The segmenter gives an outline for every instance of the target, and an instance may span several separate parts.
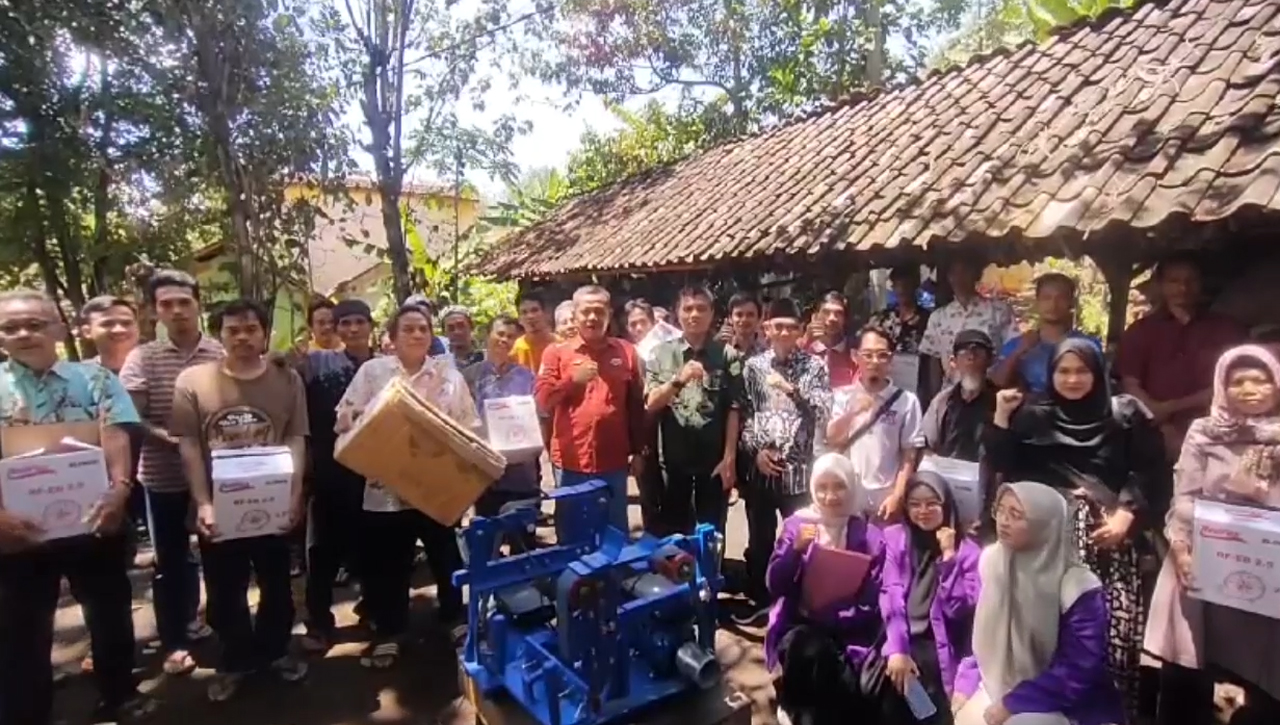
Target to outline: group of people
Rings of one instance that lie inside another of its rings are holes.
[[[0,294],[0,427],[99,420],[112,489],[90,516],[93,535],[43,543],[38,524],[0,510],[0,725],[48,723],[53,696],[49,650],[62,577],[85,610],[103,716],[144,717],[156,704],[135,690],[126,519],[145,519],[155,552],[152,600],[168,675],[193,672],[192,642],[216,633],[221,652],[209,699],[227,700],[257,671],[295,682],[307,675],[307,660],[293,652],[290,534],[222,540],[209,483],[210,454],[231,446],[286,446],[295,460],[289,528],[308,526],[303,652],[324,653],[335,643],[334,590],[346,572],[361,585],[358,612],[372,634],[360,662],[376,669],[395,665],[408,624],[410,579],[419,541],[436,582],[439,622],[458,625],[465,612],[450,575],[462,565],[455,532],[334,460],[334,448],[390,380],[400,378],[461,425],[482,430],[485,401],[519,395],[535,399],[556,485],[603,479],[611,488],[611,523],[627,530],[627,482],[639,484],[642,528],[659,536],[709,524],[723,530],[733,497],[744,500],[748,529],[740,624],[767,620],[766,659],[778,669],[779,719],[796,723],[845,722],[856,712],[878,722],[1116,725],[1159,713],[1164,722],[1207,721],[1216,679],[1232,679],[1247,691],[1246,717],[1276,717],[1280,675],[1267,648],[1247,645],[1280,639],[1277,621],[1195,600],[1190,535],[1196,498],[1277,507],[1280,367],[1267,347],[1238,347],[1246,331],[1202,309],[1195,261],[1178,256],[1158,267],[1159,307],[1124,333],[1114,365],[1074,323],[1075,284],[1062,274],[1036,280],[1035,327],[1019,332],[1008,304],[978,294],[981,263],[958,258],[946,270],[954,300],[932,312],[917,304],[918,270],[896,269],[891,276],[896,302],[849,335],[850,305],[840,292],[826,293],[808,316],[789,297],[767,301],[743,291],[723,302],[702,286],[680,290],[670,316],[641,299],[619,305],[602,286],[583,286],[555,309],[535,291],[520,295],[515,316],[499,316],[477,331],[468,310],[410,297],[392,313],[379,344],[370,307],[358,300],[319,301],[308,310],[310,342],[287,356],[265,354],[271,319],[255,302],[240,299],[220,306],[203,334],[199,288],[188,275],[167,270],[151,279],[147,299],[166,335],[138,345],[137,310],[124,298],[95,298],[82,312],[79,331],[100,353],[86,364],[59,360],[62,316],[44,294],[21,291]],[[805,573],[823,548],[865,556],[867,571],[821,608],[806,604]],[[513,462],[474,505],[481,517],[540,494],[540,465]],[[963,516],[965,495],[933,460],[973,464],[981,507]],[[1165,562],[1153,595],[1143,576],[1143,558]],[[207,627],[198,614],[200,575],[208,592]],[[255,616],[246,599],[251,575],[261,592]]]

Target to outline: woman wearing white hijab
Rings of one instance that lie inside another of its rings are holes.
[[[780,666],[782,673],[776,685],[779,704],[778,720],[784,725],[857,722],[859,712],[873,722],[882,710],[886,692],[865,692],[859,674],[864,661],[873,651],[882,628],[878,605],[884,550],[882,531],[861,517],[860,487],[852,464],[844,455],[829,453],[817,458],[810,479],[811,504],[786,519],[767,568],[766,584],[773,601],[765,642],[766,662],[770,670]],[[816,547],[862,553],[871,558],[869,569],[860,586],[814,611],[807,611],[802,603],[802,581]]]
[[[1075,560],[1066,499],[1054,489],[1039,483],[1025,482],[1002,485],[996,497],[997,542],[984,550],[978,566],[981,583],[973,631],[973,655],[962,662],[957,677],[953,702],[957,725],[1118,725],[1125,721],[1122,702],[1107,667],[1107,605],[1100,580]]]

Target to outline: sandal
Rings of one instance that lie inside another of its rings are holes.
[[[197,664],[189,652],[184,650],[177,650],[169,654],[164,661],[162,669],[165,674],[172,676],[182,676],[191,674],[197,668]]]
[[[396,664],[400,655],[399,644],[393,640],[379,643],[371,643],[362,654],[360,661],[361,665],[367,668],[378,669],[389,669]]]
[[[208,700],[217,703],[229,701],[238,691],[245,677],[243,673],[218,673],[214,678],[207,690]]]
[[[300,643],[301,649],[308,653],[319,654],[328,652],[333,647],[333,641],[331,636],[327,633],[320,630],[306,632],[301,638]]]

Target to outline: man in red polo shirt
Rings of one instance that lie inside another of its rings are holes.
[[[644,429],[643,377],[637,352],[631,343],[606,336],[612,311],[609,291],[593,284],[579,288],[573,296],[576,336],[548,348],[543,356],[535,387],[537,405],[552,417],[551,457],[558,486],[570,486],[597,479],[605,481],[611,489],[610,522],[621,531],[629,531],[627,516],[627,476],[639,473]]]
[[[1196,258],[1188,255],[1178,255],[1163,260],[1154,271],[1160,306],[1127,329],[1121,339],[1116,366],[1125,392],[1138,398],[1149,408],[1164,434],[1167,453],[1173,460],[1179,455],[1182,439],[1191,421],[1206,414],[1212,397],[1213,372],[1218,358],[1228,348],[1245,340],[1248,332],[1233,320],[1203,309],[1201,269]]]
[[[822,296],[807,329],[805,349],[811,354],[825,361],[828,367],[831,389],[852,385],[856,377],[856,367],[846,332],[848,312],[848,299],[838,291],[829,291]]]

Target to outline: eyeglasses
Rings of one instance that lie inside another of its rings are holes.
[[[20,320],[8,321],[0,325],[0,333],[9,336],[17,335],[24,331],[33,334],[38,334],[47,330],[52,324],[50,321],[37,319]]]
[[[995,506],[992,511],[993,519],[998,521],[1003,520],[1009,523],[1020,523],[1026,521],[1026,516],[1023,511],[1009,507],[1001,506]]]
[[[893,353],[889,351],[859,351],[858,356],[865,361],[870,362],[888,362],[892,359]]]

